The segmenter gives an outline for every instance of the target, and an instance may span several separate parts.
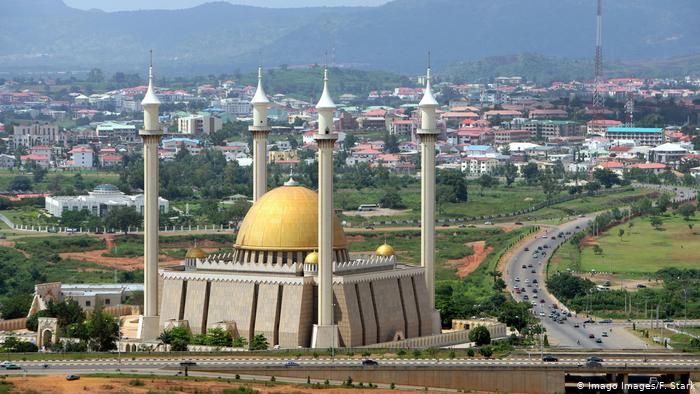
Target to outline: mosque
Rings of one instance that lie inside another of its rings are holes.
[[[257,90],[251,102],[255,114],[250,129],[253,135],[253,205],[241,223],[232,252],[208,255],[200,248],[191,248],[180,266],[157,269],[157,246],[157,222],[149,221],[145,224],[145,309],[138,328],[142,340],[154,339],[163,329],[186,324],[196,335],[214,327],[223,327],[250,341],[254,335],[263,334],[271,345],[283,348],[304,347],[326,348],[332,346],[347,347],[362,346],[432,335],[440,332],[440,317],[434,306],[435,204],[435,110],[438,105],[432,94],[428,67],[427,83],[421,104],[422,188],[421,267],[401,263],[389,244],[380,245],[372,255],[354,259],[348,252],[348,241],[332,206],[332,156],[337,134],[333,132],[333,115],[335,107],[328,90],[328,71],[324,70],[324,90],[318,103],[319,191],[314,191],[302,186],[291,177],[283,186],[267,191],[266,150],[268,133],[267,112],[271,103],[263,90],[261,69],[259,70]],[[147,204],[157,204],[157,163],[145,158],[146,214],[150,212]],[[147,94],[144,103],[147,136],[155,134],[158,107],[157,97]],[[156,152],[144,146],[144,157]]]

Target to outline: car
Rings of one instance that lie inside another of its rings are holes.
[[[662,321],[665,323],[669,323],[674,322],[674,320],[669,318],[665,319]]]
[[[588,319],[583,322],[585,324],[591,324],[595,323],[595,320],[591,319]]]
[[[493,222],[489,221],[487,221],[483,223],[485,224],[483,225],[493,225]]]
[[[535,274],[533,273],[536,273],[536,271],[537,270],[533,269],[532,268],[531,273]]]
[[[601,337],[608,337],[608,332],[604,331],[603,331],[601,335],[603,336]]]
[[[449,227],[449,224],[448,223],[444,223],[440,226],[445,227]]]
[[[571,233],[572,232],[568,231],[567,230],[566,235],[571,235]]]
[[[525,301],[529,300],[529,296],[526,294],[524,295],[523,296],[523,300],[527,300]]]
[[[587,361],[586,363],[586,367],[593,368],[602,367],[602,364],[599,362],[591,361]]]
[[[603,342],[601,338],[600,337],[596,339],[595,342],[599,344],[601,344]]]
[[[534,266],[532,264],[528,264],[527,266],[528,268],[532,268]]]
[[[72,381],[81,379],[79,375],[70,374],[65,377],[67,381]]]
[[[600,324],[611,324],[612,322],[612,320],[610,319],[604,319],[599,321]]]
[[[537,293],[536,295],[535,293],[532,298],[535,299],[539,298],[538,297]]]
[[[551,236],[551,240],[556,240],[556,237],[555,236]]]
[[[544,249],[548,249],[550,247],[548,245],[544,245],[543,247]]]
[[[577,217],[582,218],[586,217],[584,216],[586,215],[581,214]]]
[[[523,223],[521,222],[516,222],[513,224],[518,225],[523,225]]]
[[[544,312],[540,312],[539,315],[543,317],[545,316],[545,313]]]
[[[647,286],[643,284],[639,283],[641,284],[637,284],[636,287],[641,289],[646,288],[647,288]]]
[[[466,228],[467,227],[466,224],[461,224],[457,227],[462,228]]]
[[[373,230],[374,228],[374,226],[369,225],[364,227],[366,228],[364,229]]]
[[[378,362],[374,360],[370,359],[366,359],[362,361],[362,365],[365,366],[378,366]]]
[[[579,229],[580,229],[580,225],[579,227],[578,225],[574,228]]]
[[[574,328],[578,328],[581,326],[578,324],[579,323],[573,325]]]
[[[559,361],[558,358],[555,357],[551,355],[546,355],[542,357],[542,361],[545,362],[557,362]]]
[[[601,358],[597,356],[591,356],[586,359],[588,363],[589,362],[597,362],[602,363],[604,360]]]
[[[567,315],[566,317],[565,315],[561,317],[562,322],[563,321],[567,321],[568,320]]]
[[[290,360],[285,363],[285,367],[297,367],[300,365],[297,362],[293,361]]]
[[[554,303],[550,306],[554,309],[558,309],[558,305]]]
[[[518,277],[516,277],[515,280],[515,282],[520,282],[520,278]]]
[[[521,267],[522,269],[526,269],[527,268],[525,264],[524,263]]]
[[[537,249],[541,251],[543,248],[542,246],[538,246],[538,248]]]
[[[197,363],[193,361],[182,361],[184,362],[180,362],[180,366],[185,367],[193,367],[197,365]]]
[[[562,319],[558,319],[560,320],[557,320],[558,324],[564,324],[564,321]]]
[[[540,303],[545,303],[545,300],[544,299],[540,299]]]
[[[592,334],[590,334],[587,336],[591,339],[595,338],[595,335],[591,333]]]
[[[22,368],[19,365],[12,363],[5,365],[5,369],[10,370],[18,370]]]
[[[539,258],[538,257],[538,255],[537,254],[533,254],[532,258],[535,259]]]
[[[534,284],[538,283],[538,280],[537,279],[533,279],[532,283],[536,283]]]
[[[530,250],[529,247],[525,247],[524,250],[525,251],[529,251]]]
[[[13,364],[13,362],[9,361],[4,361],[0,362],[0,368],[4,368],[8,365]]]
[[[531,291],[534,293],[538,293],[538,291],[536,288]]]

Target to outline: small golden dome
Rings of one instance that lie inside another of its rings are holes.
[[[311,251],[318,250],[318,196],[316,192],[304,187],[292,184],[276,188],[267,192],[251,207],[241,224],[234,246],[239,249],[271,251]],[[340,249],[348,248],[344,232],[339,219],[333,213],[333,249]]]
[[[185,257],[188,258],[192,258],[201,259],[206,257],[208,255],[201,248],[197,247],[195,247],[188,249],[188,250]]]
[[[376,249],[375,254],[378,256],[384,256],[386,257],[395,255],[395,251],[393,247],[390,245],[386,243],[383,244]]]
[[[318,253],[314,251],[314,252],[309,253],[306,257],[304,261],[305,264],[318,264]]]

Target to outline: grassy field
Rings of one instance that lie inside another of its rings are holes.
[[[619,273],[628,273],[633,274],[652,273],[664,267],[697,268],[698,264],[697,257],[700,253],[700,227],[690,230],[687,223],[697,225],[697,220],[686,221],[676,215],[664,217],[661,232],[650,225],[649,217],[645,217],[633,219],[631,229],[626,223],[612,228],[596,240],[603,252],[599,255],[595,254],[592,247],[587,247],[583,249],[581,257],[581,270],[586,271],[592,270]],[[626,232],[622,237],[617,236],[620,228]]]
[[[80,173],[87,188],[90,190],[96,185],[103,183],[116,183],[120,177],[117,172],[94,171],[87,171],[83,170],[79,171],[50,171],[41,182],[34,183],[31,172],[15,170],[0,170],[0,190],[9,190],[9,185],[15,177],[21,175],[29,177],[32,181],[32,190],[35,192],[42,192],[47,190],[49,184],[54,183],[60,185],[62,189],[68,186],[74,186],[74,178],[76,174]]]
[[[463,229],[437,232],[436,247],[436,256],[437,260],[436,275],[437,280],[455,278],[455,268],[447,264],[448,259],[459,259],[473,254],[473,250],[465,243],[481,240],[486,240],[488,246],[498,246],[507,236],[501,229]],[[349,248],[351,252],[362,252],[373,253],[375,249],[386,241],[395,248],[399,261],[411,264],[420,264],[420,230],[362,234],[362,240],[351,240]]]
[[[675,333],[664,329],[639,329],[632,332],[651,344],[652,343],[659,345],[661,344],[653,342],[653,337],[665,338],[669,338],[669,344],[675,351],[688,352],[700,352],[700,348],[691,346],[690,342],[692,338],[687,335]]]
[[[468,216],[478,216],[510,212],[526,208],[546,199],[541,187],[521,186],[507,187],[503,185],[489,189],[485,189],[482,196],[478,187],[469,187],[469,200],[465,203],[446,203],[437,205],[439,218],[461,217]],[[358,190],[343,190],[336,192],[334,197],[336,206],[346,209],[356,209],[360,204],[378,203],[387,190],[373,188]],[[420,186],[401,189],[398,192],[409,211],[404,214],[388,217],[372,217],[372,221],[407,219],[418,219],[420,215]],[[357,216],[343,216],[343,220],[353,223],[358,223],[367,220]]]

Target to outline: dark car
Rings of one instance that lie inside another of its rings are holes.
[[[525,251],[529,251],[529,247],[525,247],[524,250]]]
[[[551,355],[545,355],[542,359],[543,362],[558,362],[558,358],[555,357]]]
[[[586,359],[588,363],[589,362],[596,362],[600,363],[604,361],[603,359],[597,356],[591,356]]]
[[[602,367],[602,365],[600,362],[592,361],[587,361],[586,363],[586,367],[593,368]]]
[[[597,338],[595,342],[599,344],[601,344],[603,342],[601,338]]]
[[[588,337],[591,339],[595,338],[594,334],[590,333]]]
[[[600,320],[599,323],[604,324],[611,324],[612,322],[612,320],[610,319],[602,319],[604,320]]]
[[[647,286],[643,284],[639,283],[641,284],[637,284],[636,287],[639,288],[647,288]]]
[[[537,279],[533,279],[532,283],[538,283],[538,280]]]
[[[293,361],[290,360],[285,363],[285,367],[297,367],[300,365],[297,362]]]
[[[184,362],[180,362],[180,366],[185,367],[193,367],[197,365],[197,363],[193,361],[182,361]]]
[[[8,370],[18,370],[22,368],[19,365],[15,364],[8,364],[4,367]]]
[[[595,320],[591,319],[587,319],[589,320],[585,320],[583,323],[587,324],[591,324],[595,323]]]
[[[75,375],[71,374],[66,376],[66,380],[69,381],[79,380],[80,378],[80,376],[79,375]]]
[[[365,366],[378,366],[378,362],[374,360],[370,359],[366,359],[362,361],[362,365]]]

